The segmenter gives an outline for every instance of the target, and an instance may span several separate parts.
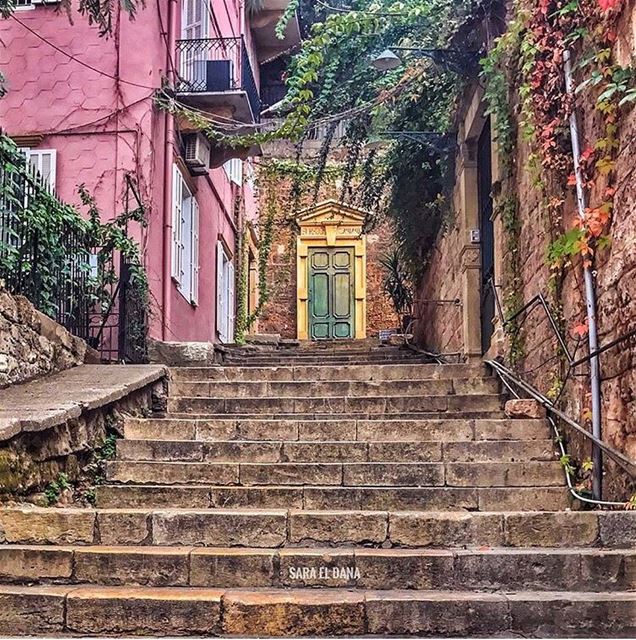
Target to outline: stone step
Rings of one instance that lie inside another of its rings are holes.
[[[289,548],[285,549],[170,547],[1,545],[0,550],[0,583],[39,584],[55,583],[123,586],[247,588],[264,587],[300,588],[305,587],[373,589],[506,590],[560,590],[591,591],[599,587],[599,567],[604,566],[602,585],[608,591],[636,591],[636,550],[574,549],[516,549],[504,548],[457,550],[348,548]]]
[[[187,510],[39,508],[35,507],[5,507],[0,509],[0,529],[6,544],[30,544],[202,546],[244,547],[321,546],[434,547],[452,548],[473,547],[603,547],[632,549],[636,542],[636,511],[524,512],[362,511],[342,510],[320,511],[225,509]]]
[[[360,413],[381,414],[391,414],[414,411],[440,412],[467,411],[498,411],[502,409],[503,400],[500,395],[438,395],[416,396],[408,395],[385,397],[349,397],[345,396],[321,397],[273,398],[252,397],[248,398],[224,398],[168,397],[168,413],[181,413],[202,415],[209,414],[243,414],[247,413],[282,414],[317,413],[332,414]]]
[[[285,365],[270,367],[213,366],[209,367],[177,367],[169,369],[172,381],[271,381],[331,381],[344,380],[357,381],[412,380],[423,380],[465,378],[487,378],[487,368],[482,364],[443,365],[431,364],[409,364],[387,365],[382,364],[371,367],[355,364],[340,366],[329,366]]]
[[[213,484],[247,486],[290,485],[335,486],[431,487],[436,486],[463,487],[529,487],[560,486],[564,484],[563,470],[558,462],[534,462],[510,463],[488,462],[405,463],[401,462],[317,463],[242,463],[111,461],[106,464],[106,477],[108,481],[118,483],[153,484]]]
[[[263,637],[290,636],[324,636],[403,635],[448,636],[633,637],[636,632],[636,592],[518,591],[502,594],[468,591],[394,590],[235,589],[80,586],[17,586],[0,586],[0,633],[7,635],[23,634],[36,635],[66,634],[103,635],[217,635]]]
[[[309,365],[321,367],[326,366],[330,367],[337,366],[360,365],[394,365],[413,364],[426,365],[431,364],[431,360],[427,357],[387,355],[344,355],[340,356],[318,355],[309,355],[305,356],[292,356],[283,358],[275,356],[233,357],[224,359],[224,366],[259,367],[290,365]]]
[[[551,436],[546,420],[476,419],[454,418],[414,419],[352,418],[343,416],[335,421],[331,415],[326,419],[303,419],[299,418],[275,419],[225,418],[125,418],[124,433],[126,440],[171,440],[224,441],[228,440],[277,441],[342,441],[377,442],[455,442],[501,440],[545,440]]]
[[[221,419],[248,420],[304,420],[315,421],[334,420],[333,412],[324,412],[282,413],[278,412],[266,413],[261,411],[245,413],[241,412],[231,414],[225,413],[204,413],[174,412],[158,414],[154,417],[167,417],[175,419],[212,420]],[[490,420],[502,420],[506,417],[504,411],[502,409],[495,411],[449,411],[445,412],[435,411],[427,411],[399,412],[387,414],[387,419],[392,420],[402,419],[407,420],[458,419],[473,420],[479,419]],[[380,419],[383,415],[374,411],[350,412],[338,414],[338,420],[347,420]]]
[[[253,487],[189,485],[117,485],[105,484],[95,488],[98,507],[104,508],[184,508],[203,509],[207,508],[284,509],[288,508],[313,510],[322,509],[449,511],[465,510],[472,511],[486,511],[531,510],[557,511],[569,507],[568,492],[562,487],[522,488],[450,488],[446,487],[412,488],[348,487],[282,486]]]
[[[301,441],[224,441],[210,442],[191,440],[137,440],[119,439],[117,443],[117,460],[124,461],[246,462],[269,463],[305,462],[405,462],[501,462],[554,461],[556,448],[551,440],[519,441],[415,442]]]
[[[497,381],[492,378],[474,378],[458,379],[366,381],[353,381],[347,380],[314,382],[310,381],[192,381],[170,383],[170,396],[175,397],[220,398],[328,398],[340,396],[353,397],[363,397],[428,396],[489,394],[493,395],[499,392]]]

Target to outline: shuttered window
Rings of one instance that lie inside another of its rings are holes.
[[[173,169],[173,198],[172,221],[173,228],[172,239],[172,258],[171,273],[180,291],[189,302],[197,305],[198,299],[199,257],[199,207],[194,196],[188,187],[179,168],[175,165]]]
[[[208,36],[208,22],[209,14],[206,6],[207,0],[183,0],[182,21],[182,39],[189,40],[204,38]]]
[[[235,307],[235,279],[234,266],[231,259],[227,254],[223,242],[217,241],[217,331],[221,342],[226,343],[232,342],[234,337]]]
[[[224,163],[223,167],[227,176],[230,181],[239,186],[241,186],[243,181],[243,161],[237,158],[234,158]]]

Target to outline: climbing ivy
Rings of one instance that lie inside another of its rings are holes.
[[[87,210],[86,218],[74,207],[61,201],[49,191],[29,168],[27,159],[10,138],[0,134],[0,198],[4,211],[4,231],[0,236],[0,274],[10,287],[13,283],[20,288],[14,292],[26,294],[42,312],[55,317],[59,303],[74,309],[80,301],[74,297],[79,296],[92,308],[101,306],[103,312],[107,311],[112,299],[112,287],[119,279],[119,265],[113,262],[113,254],[120,254],[128,266],[131,325],[129,339],[141,345],[145,343],[149,302],[148,283],[138,243],[127,232],[130,223],[146,226],[145,210],[142,205],[103,223],[94,198],[83,184],[78,188],[81,201]],[[75,282],[71,295],[65,290],[71,274],[78,272],[83,274],[81,285]],[[91,263],[91,256],[96,256],[97,265]],[[68,245],[68,238],[76,239]]]
[[[178,100],[169,87],[158,94],[157,104],[191,123],[218,145],[239,149],[284,138],[297,144],[300,158],[305,140],[315,138],[315,131],[324,131],[323,144],[311,171],[315,171],[314,200],[327,173],[332,147],[345,147],[340,201],[362,207],[369,212],[366,230],[388,216],[396,221],[395,230],[406,240],[401,247],[404,260],[416,275],[422,272],[427,253],[449,210],[449,199],[444,187],[451,164],[447,155],[434,146],[388,138],[386,150],[379,152],[366,150],[367,141],[388,131],[405,129],[448,133],[452,130],[455,105],[464,85],[459,75],[440,64],[406,51],[398,51],[405,64],[384,74],[370,66],[373,59],[386,48],[397,47],[434,49],[462,46],[453,41],[458,31],[487,14],[491,3],[484,0],[355,0],[345,3],[334,1],[334,9],[324,5],[312,10],[315,21],[297,54],[293,56],[288,72],[285,114],[275,127],[262,127],[247,135],[237,135],[233,128],[192,109]],[[293,210],[300,200],[299,173],[289,166]],[[291,2],[277,27],[280,35],[299,3]],[[343,140],[333,134],[345,124],[347,130]]]

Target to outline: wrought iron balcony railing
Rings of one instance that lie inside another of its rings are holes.
[[[245,93],[255,122],[260,117],[261,103],[257,86],[245,43],[242,37],[232,37],[230,38],[210,38],[183,40],[177,41],[177,67],[179,76],[176,89],[180,94],[205,94],[224,93],[241,91]]]

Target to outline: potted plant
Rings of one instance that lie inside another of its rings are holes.
[[[400,321],[402,334],[408,333],[413,321],[413,289],[409,272],[404,266],[397,249],[379,259],[385,270],[385,275],[383,281],[383,290],[390,298]]]

